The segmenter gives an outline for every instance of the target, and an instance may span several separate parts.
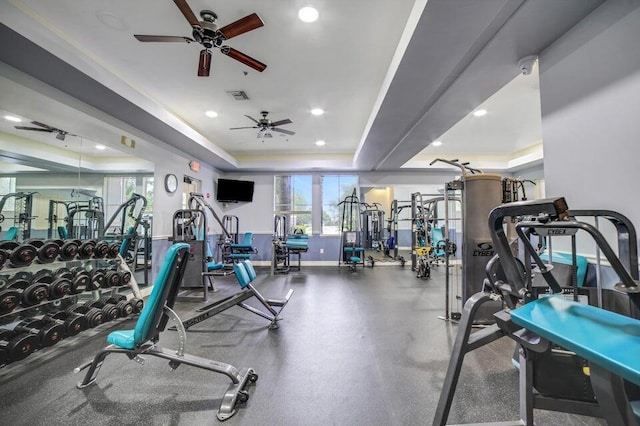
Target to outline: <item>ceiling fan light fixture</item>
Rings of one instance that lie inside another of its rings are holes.
[[[318,19],[319,15],[318,10],[311,6],[306,6],[302,8],[298,11],[298,16],[300,20],[306,23],[310,23],[314,22]]]
[[[212,57],[211,51],[207,49],[203,49],[200,53],[198,69],[198,77],[208,77],[210,74],[211,61]]]
[[[311,110],[311,114],[315,116],[320,116],[324,114],[324,110],[321,108],[314,108]]]
[[[218,113],[216,111],[208,110],[205,113],[206,116],[210,118],[216,118],[218,117]]]
[[[18,117],[10,115],[5,115],[4,118],[5,120],[13,122],[22,122],[22,119]]]
[[[323,140],[319,140],[314,143],[318,146],[323,146],[327,143]]]

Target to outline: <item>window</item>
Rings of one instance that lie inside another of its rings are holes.
[[[339,204],[345,197],[352,195],[355,189],[357,196],[358,181],[358,177],[354,175],[328,175],[322,177],[322,234],[335,235],[340,233],[340,228],[341,212]]]
[[[0,197],[1,197],[10,193],[16,193],[16,177],[0,177]],[[12,197],[8,199],[3,207],[3,211],[11,212],[12,217],[15,205],[15,199]]]
[[[288,216],[289,231],[295,228],[302,228],[305,234],[311,235],[312,231],[312,176],[308,175],[292,175],[288,176],[275,176],[275,214]]]
[[[143,194],[147,201],[146,213],[151,215],[153,212],[153,206],[154,184],[154,177],[153,176],[149,177],[143,177]]]

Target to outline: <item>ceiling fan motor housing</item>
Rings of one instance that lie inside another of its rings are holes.
[[[195,40],[206,48],[209,49],[215,46],[218,47],[222,44],[222,40],[218,31],[218,25],[216,24],[217,16],[213,11],[207,10],[202,10],[200,14],[203,20],[200,23],[200,27],[193,27],[192,35]]]

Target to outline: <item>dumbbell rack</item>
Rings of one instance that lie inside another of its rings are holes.
[[[128,266],[119,254],[109,255],[106,250],[99,252],[87,251],[70,256],[41,256],[40,250],[47,248],[47,242],[34,241],[33,243],[39,250],[31,256],[32,260],[17,266],[4,261],[4,266],[0,265],[0,367],[15,364],[36,350],[46,358],[45,349],[67,336],[66,348],[80,341],[73,337],[81,331],[83,336],[95,335],[104,328],[101,324],[121,315],[127,316],[131,313],[138,313],[142,308],[142,299],[138,285]],[[76,241],[77,247],[95,246],[96,241]],[[129,282],[120,286],[122,279]],[[104,302],[106,297],[111,298],[109,302]],[[119,315],[112,314],[116,308]],[[130,303],[136,301],[136,306]]]

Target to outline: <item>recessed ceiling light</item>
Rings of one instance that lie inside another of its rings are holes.
[[[432,147],[433,146],[436,146],[437,147],[442,145],[442,142],[438,140],[431,142]]]
[[[483,109],[480,109],[475,111],[474,110],[473,114],[475,117],[479,117],[483,116],[487,114],[487,110]]]
[[[300,9],[298,15],[300,20],[304,22],[309,23],[313,22],[317,20],[319,15],[318,10],[310,6],[307,6]]]
[[[311,110],[311,114],[317,116],[323,115],[324,114],[324,110],[320,108],[314,108]]]
[[[105,150],[106,148],[107,147],[101,144],[97,144],[96,146],[95,144],[95,148],[99,150]]]
[[[214,111],[210,110],[209,110],[205,112],[205,114],[207,117],[214,118],[218,117],[218,113]]]
[[[323,140],[319,140],[314,143],[318,146],[323,146],[325,145],[325,141]]]
[[[23,120],[18,117],[13,116],[9,115],[5,115],[4,118],[9,121],[16,122],[23,122],[21,121]]]

